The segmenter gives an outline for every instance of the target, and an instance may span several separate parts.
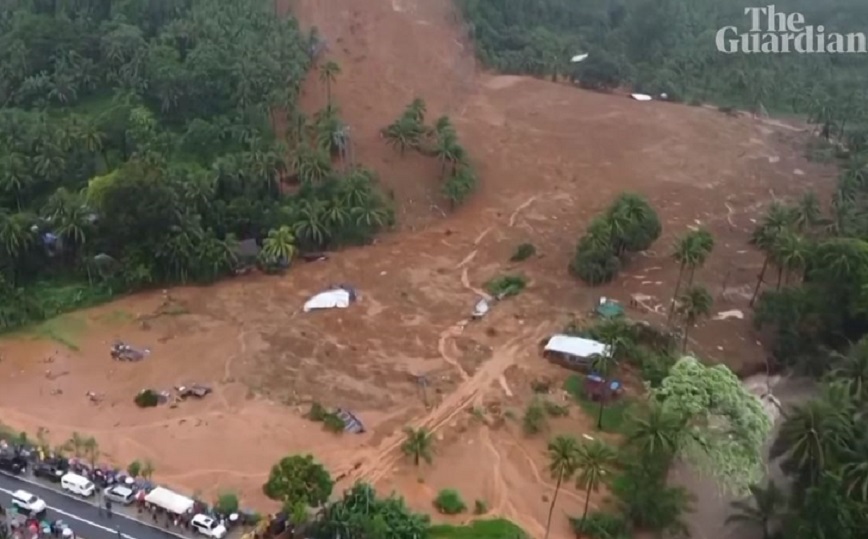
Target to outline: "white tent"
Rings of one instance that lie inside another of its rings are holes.
[[[351,292],[343,288],[339,288],[319,293],[314,296],[304,304],[303,311],[308,312],[319,309],[346,308],[350,305],[351,299]]]
[[[576,358],[587,359],[596,356],[607,356],[610,352],[610,346],[600,342],[593,340],[559,334],[551,337],[545,347],[545,352],[554,352],[564,354]]]
[[[145,496],[145,502],[150,503],[171,513],[179,515],[183,514],[192,509],[195,504],[194,500],[162,487],[157,487]]]

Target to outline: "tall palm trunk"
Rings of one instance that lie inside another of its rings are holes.
[[[782,266],[778,268],[778,274],[776,287],[776,291],[779,291],[781,287],[783,280],[784,267]]]
[[[757,284],[749,304],[752,308],[758,295],[762,284],[764,280],[764,276],[768,266],[770,258],[770,256],[766,254],[763,264],[760,274],[759,273]]]
[[[559,492],[561,485],[563,477],[563,471],[560,471],[556,484],[555,490],[550,506],[547,519],[545,535],[544,539],[548,539],[551,523],[553,512]]]
[[[598,431],[603,429],[603,415],[605,404],[605,398],[601,394],[600,399],[600,404],[598,412],[598,416],[597,427]]]
[[[591,494],[591,489],[586,490],[586,499],[584,507],[583,514],[581,522],[581,528],[583,531],[589,509],[589,505]]]
[[[682,353],[686,353],[687,343],[688,345],[689,328],[690,324],[686,322],[683,333],[682,348]]]
[[[685,269],[686,263],[682,262],[680,266],[678,277],[673,295],[670,304],[670,309],[668,315],[667,322],[667,326],[671,325],[673,318],[675,310],[675,306],[677,298],[679,292]]]

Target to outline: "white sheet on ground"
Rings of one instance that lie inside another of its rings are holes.
[[[630,95],[632,98],[638,101],[650,101],[653,99],[651,96],[644,94],[635,93]]]
[[[571,62],[574,63],[580,62],[588,58],[589,54],[586,53],[582,54],[576,55],[571,58]]]
[[[350,303],[350,294],[347,290],[341,289],[334,289],[317,294],[305,303],[303,308],[304,312],[310,312],[310,310],[340,308],[347,308]]]
[[[480,318],[486,315],[490,309],[490,305],[486,299],[480,299],[478,303],[474,306],[473,316],[476,318]]]

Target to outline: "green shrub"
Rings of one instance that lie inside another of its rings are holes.
[[[563,417],[569,415],[569,408],[565,406],[552,402],[548,400],[543,400],[543,405],[547,414],[552,417]]]
[[[630,539],[631,535],[630,525],[623,515],[601,511],[596,511],[589,514],[583,523],[581,518],[570,518],[571,525],[577,536],[582,536],[592,539]]]
[[[522,422],[522,426],[525,434],[530,435],[539,433],[547,428],[547,417],[545,407],[539,399],[535,399],[527,406]]]
[[[214,504],[214,509],[221,514],[230,514],[238,512],[240,506],[238,497],[235,493],[229,492],[220,494]]]
[[[327,416],[328,412],[319,402],[313,401],[311,405],[306,417],[312,421],[320,422],[324,421],[326,416]]]
[[[480,515],[484,514],[488,512],[488,507],[485,501],[477,499],[474,504],[474,515]]]
[[[133,460],[127,467],[127,472],[130,476],[134,477],[138,477],[140,475],[142,468],[142,463],[138,460]]]
[[[466,505],[458,492],[453,489],[445,489],[440,491],[434,501],[434,505],[439,512],[443,514],[452,515],[458,514],[464,512],[466,509]]]
[[[596,286],[607,283],[613,280],[621,270],[621,260],[614,254],[612,250],[606,247],[596,246],[598,247],[579,247],[569,267],[571,273],[589,285]]]
[[[134,399],[136,405],[143,408],[148,407],[154,407],[158,405],[159,401],[159,395],[154,391],[150,389],[146,389],[139,392]]]
[[[326,413],[323,417],[323,423],[326,430],[336,433],[340,433],[344,432],[345,428],[345,424],[343,420],[334,413]]]
[[[527,279],[521,275],[504,275],[488,281],[485,285],[486,290],[493,296],[500,298],[514,296],[521,292],[526,287]]]
[[[534,245],[530,243],[521,243],[516,249],[513,255],[511,256],[510,261],[517,262],[523,261],[535,255],[536,254],[536,250]]]

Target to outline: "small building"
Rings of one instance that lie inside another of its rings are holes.
[[[588,368],[595,357],[611,355],[611,347],[603,343],[590,339],[561,334],[557,334],[550,338],[544,347],[544,355],[548,360],[565,366],[569,368],[584,370]]]

